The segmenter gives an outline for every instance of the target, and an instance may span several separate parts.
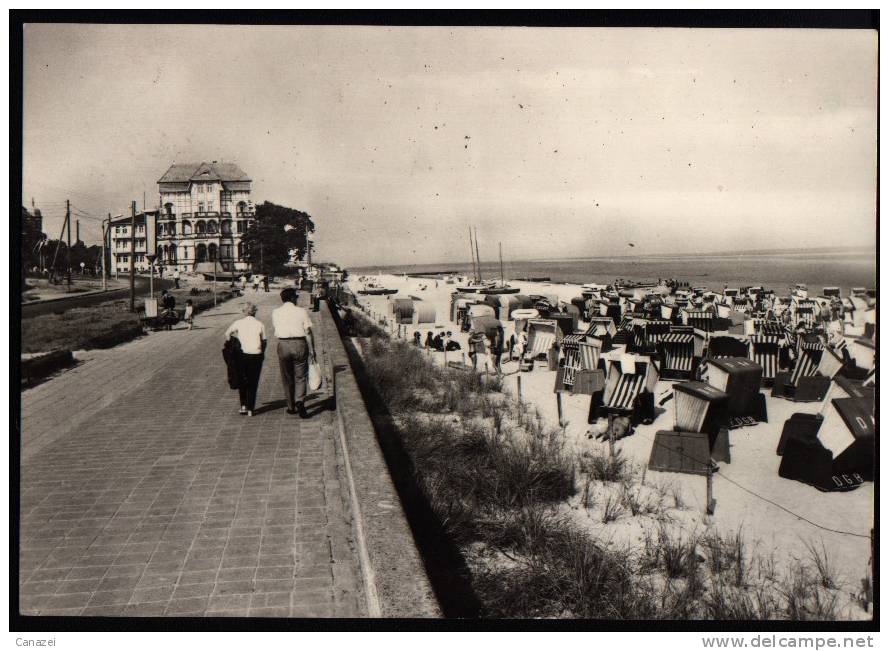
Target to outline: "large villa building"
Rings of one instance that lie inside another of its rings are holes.
[[[252,182],[248,175],[235,164],[214,161],[210,163],[174,163],[159,180],[160,208],[157,218],[157,263],[171,269],[177,268],[183,271],[206,268],[208,263],[218,261],[220,269],[228,271],[245,270],[250,267],[248,256],[241,239],[255,215],[251,194]]]

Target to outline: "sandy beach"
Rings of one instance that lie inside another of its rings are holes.
[[[702,476],[646,470],[643,483],[666,493],[680,495],[685,508],[671,510],[671,522],[684,531],[702,533],[715,530],[725,537],[741,529],[751,552],[770,557],[778,569],[791,560],[811,557],[806,545],[824,546],[847,594],[858,592],[871,556],[869,535],[874,521],[874,484],[868,482],[852,492],[825,493],[803,483],[778,477],[781,458],[775,452],[784,422],[794,413],[817,413],[821,403],[798,403],[771,397],[769,390],[762,390],[767,397],[768,422],[730,431],[731,463],[721,463],[714,480],[715,514],[706,516],[706,479]],[[387,316],[391,299],[415,297],[435,307],[436,324],[401,326],[409,340],[415,333],[451,331],[463,350],[447,353],[449,362],[463,360],[468,337],[449,319],[450,296],[457,286],[429,279],[384,275],[372,277],[374,282],[399,292],[388,296],[357,296],[370,313]],[[515,394],[520,376],[524,401],[538,410],[550,425],[559,427],[554,386],[556,373],[538,362],[532,371],[519,373],[518,364],[505,358],[502,365],[505,389]],[[604,525],[596,512],[579,507],[577,497],[564,507],[578,522],[584,524],[598,538],[616,545],[640,543],[647,530],[656,529],[659,523],[644,516],[623,517]],[[590,437],[588,419],[590,396],[564,393],[562,402],[566,443],[579,455],[596,449],[607,451],[608,444]],[[656,431],[673,429],[673,401],[658,409],[658,416],[651,425],[638,424],[633,435],[616,442],[616,449],[640,469],[646,468]],[[580,285],[521,282],[510,282],[524,294],[549,294],[567,302],[581,294]],[[655,394],[656,403],[672,391],[675,380],[659,380]],[[513,321],[503,321],[506,339],[515,331]],[[428,352],[439,364],[445,364],[445,353]],[[354,277],[349,286],[356,293],[364,285]]]

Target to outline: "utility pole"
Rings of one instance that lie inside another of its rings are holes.
[[[130,265],[129,269],[130,287],[130,311],[135,313],[135,231],[136,201],[131,201],[131,208],[130,237]]]
[[[76,235],[75,244],[80,241],[80,230],[79,219],[77,219],[76,221],[75,219],[76,227]]]
[[[71,234],[70,211],[70,201],[66,199],[66,212],[67,234],[67,289],[70,293],[71,287]]]
[[[111,216],[108,212],[108,230],[106,233],[105,222],[104,218],[102,222],[102,286],[103,290],[107,290],[107,275],[106,252],[106,240],[107,236],[110,231],[110,222]]]

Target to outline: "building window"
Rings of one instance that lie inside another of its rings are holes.
[[[200,201],[198,205],[199,206],[198,209],[199,212],[205,212],[205,205],[203,201]]]
[[[220,260],[229,260],[232,258],[232,254],[233,248],[231,244],[220,244]]]
[[[215,234],[218,232],[217,229],[217,225],[216,221],[212,220],[211,220],[207,222],[207,233],[211,234]]]
[[[230,220],[223,220],[221,223],[221,232],[226,235],[232,234],[232,224]]]
[[[182,234],[185,235],[190,235],[192,232],[192,227],[190,221],[186,220],[184,221],[183,221],[181,226]]]

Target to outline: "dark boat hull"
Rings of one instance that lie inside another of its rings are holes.
[[[505,287],[495,287],[481,290],[477,293],[488,295],[515,294],[519,293],[519,288]]]

